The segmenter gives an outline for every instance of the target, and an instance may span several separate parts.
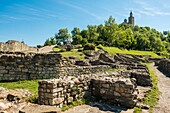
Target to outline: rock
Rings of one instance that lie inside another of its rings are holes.
[[[4,110],[9,108],[9,106],[8,106],[2,102],[0,102],[0,110]]]
[[[89,60],[78,60],[80,61],[75,61],[75,65],[82,66],[90,66]]]
[[[19,97],[11,94],[8,94],[7,96],[7,100],[11,102],[14,101],[19,101],[21,99]]]
[[[64,100],[64,98],[57,98],[53,100],[54,104],[56,105],[61,104]]]
[[[142,109],[147,109],[147,111],[150,107],[151,106],[141,103],[137,103],[137,105],[136,106]]]
[[[22,109],[18,112],[21,113],[36,113],[34,112],[39,113],[61,113],[61,110],[60,109],[53,106],[38,105],[33,105],[33,104],[29,106],[24,106],[26,107]]]

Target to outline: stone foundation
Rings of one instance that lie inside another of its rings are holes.
[[[127,107],[134,107],[137,101],[136,100],[137,97],[136,86],[134,82],[132,82],[130,78],[124,78],[116,76],[112,73],[107,74],[106,72],[105,74],[98,75],[100,74],[94,75],[81,75],[77,77],[71,76],[66,77],[64,78],[49,80],[45,80],[39,81],[38,104],[51,105],[55,105],[59,107],[63,107],[63,104],[68,104],[75,100],[80,99],[86,96],[93,96],[100,100],[104,101],[107,103],[114,105],[119,105]]]

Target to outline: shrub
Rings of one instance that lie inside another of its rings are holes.
[[[37,45],[37,49],[38,48],[44,47],[41,45]]]
[[[84,50],[95,50],[95,45],[93,44],[87,43],[89,44],[84,45],[83,51]]]

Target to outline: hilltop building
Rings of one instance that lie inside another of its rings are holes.
[[[126,20],[125,18],[123,23],[130,24],[134,26],[134,19],[132,11],[131,10],[130,15],[128,18],[128,22],[127,19]]]

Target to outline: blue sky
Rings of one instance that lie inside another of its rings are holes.
[[[107,20],[109,16],[113,16],[116,20],[117,24],[123,22],[123,20],[129,16],[129,12],[132,10],[135,17],[135,24],[142,26],[149,26],[156,29],[160,31],[166,30],[170,30],[170,0],[0,0],[0,42],[5,42],[8,40],[17,40],[21,41],[22,40],[27,44],[34,46],[40,44],[44,44],[45,40],[50,37],[53,37],[55,33],[57,33],[60,28],[68,28],[70,32],[74,27],[78,27],[81,29],[86,29],[87,25],[94,25],[103,24],[105,20]]]

